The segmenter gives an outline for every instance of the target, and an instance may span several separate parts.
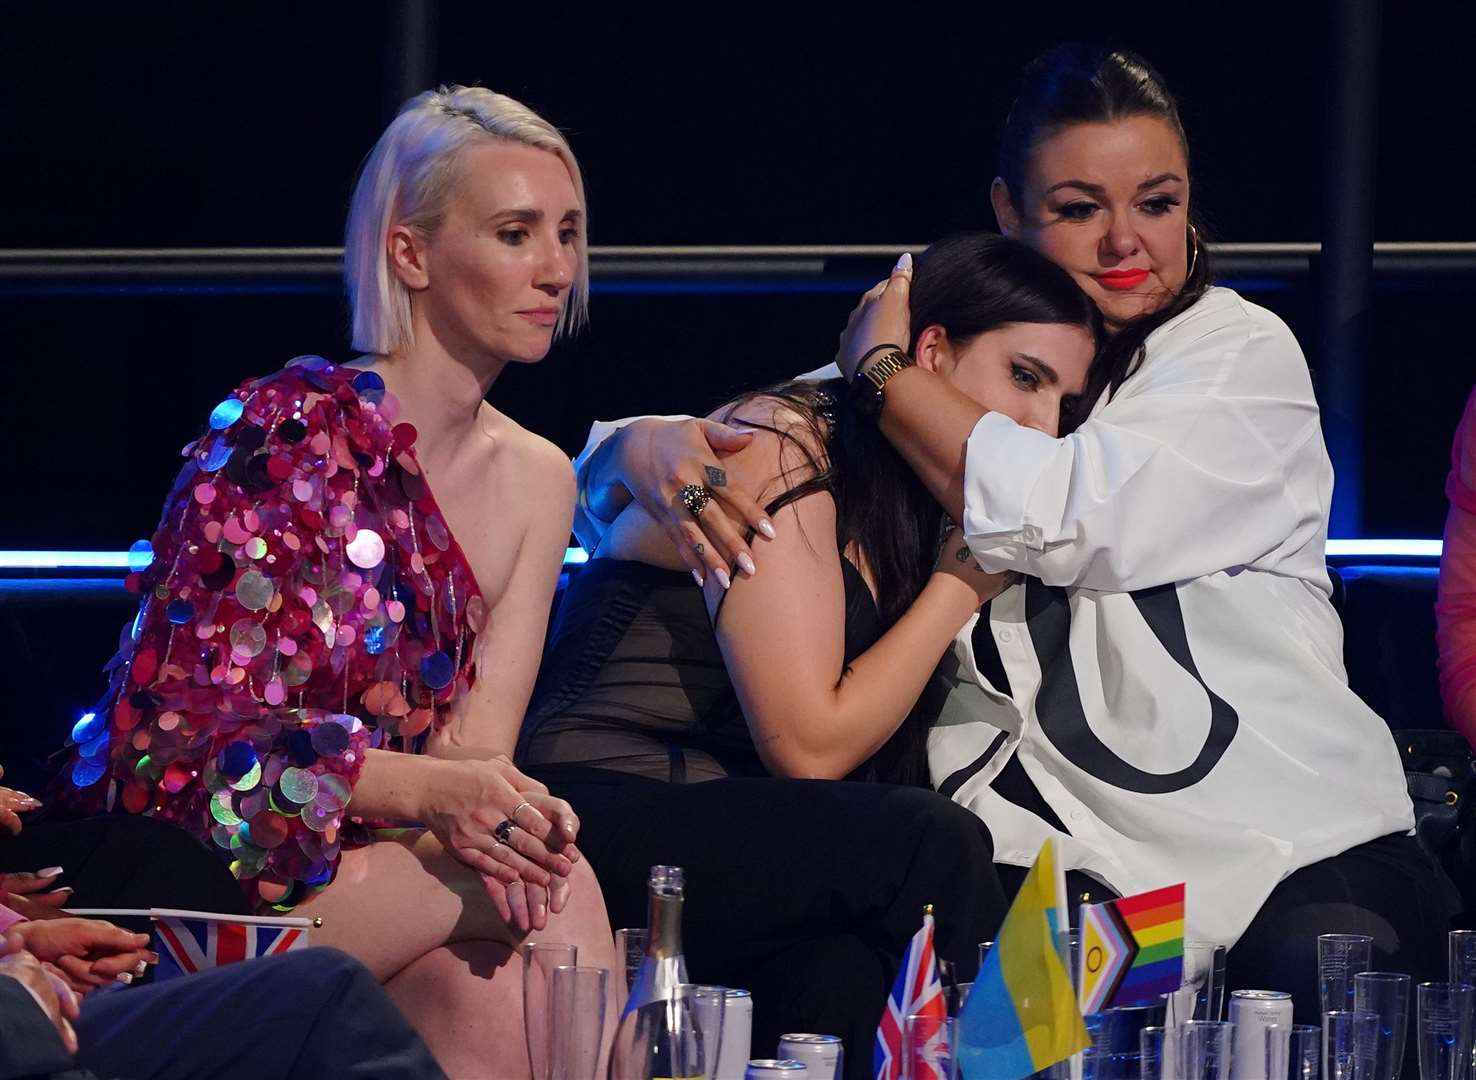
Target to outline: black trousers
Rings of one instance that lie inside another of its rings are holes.
[[[335,949],[313,948],[221,968],[143,988],[112,991],[85,1000],[76,1028],[80,1047],[76,1065],[99,1077],[126,1080],[191,1080],[195,1078],[313,1080],[320,1077],[371,1078],[436,1078],[444,1075],[421,1040],[362,964]]]
[[[791,1031],[837,1034],[844,1038],[848,1077],[869,1078],[876,1029],[906,944],[921,924],[924,905],[934,905],[936,952],[957,965],[962,979],[973,978],[979,941],[992,937],[1005,911],[987,830],[975,815],[930,790],[864,783],[739,777],[680,786],[601,770],[548,767],[536,774],[576,807],[582,822],[579,844],[599,878],[614,927],[646,926],[646,877],[652,864],[682,865],[686,874],[683,946],[692,980],[750,989],[754,996],[753,1055],[772,1057],[780,1036]]]
[[[1227,983],[1233,989],[1279,989],[1293,994],[1296,1023],[1321,1024],[1315,941],[1321,933],[1360,933],[1372,936],[1374,970],[1410,973],[1414,982],[1447,980],[1446,934],[1459,910],[1461,899],[1451,883],[1419,847],[1415,837],[1402,835],[1384,836],[1293,872],[1276,887],[1227,958]]]

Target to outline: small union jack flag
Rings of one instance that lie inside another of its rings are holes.
[[[310,920],[305,919],[236,917],[209,913],[176,911],[166,913],[158,910],[151,913],[154,922],[156,951],[161,955],[153,977],[160,981],[239,961],[283,953],[308,946]]]
[[[924,915],[922,928],[911,939],[878,1029],[873,1058],[876,1080],[901,1080],[903,1073],[903,1039],[905,1022],[909,1016],[921,1015],[938,1020],[938,1031],[925,1046],[915,1047],[912,1080],[946,1080],[949,1049],[943,1024],[947,1017],[946,1003],[935,960],[934,947],[934,923],[930,906]]]

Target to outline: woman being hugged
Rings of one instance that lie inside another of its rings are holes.
[[[626,505],[563,598],[517,761],[586,812],[582,846],[591,854],[615,919],[640,919],[647,867],[662,860],[686,866],[690,882],[684,943],[693,977],[753,990],[755,1046],[772,1046],[784,1032],[815,1029],[845,1037],[849,1076],[875,1076],[868,1054],[897,962],[926,905],[935,906],[937,954],[971,975],[979,941],[992,937],[1005,910],[986,830],[967,812],[927,789],[926,727],[916,702],[958,631],[1008,580],[979,570],[956,532],[939,553],[941,510],[840,381],[790,384],[744,395],[714,412],[714,420],[753,428],[746,446],[723,455],[705,482],[754,492],[773,522],[760,574],[727,582],[710,573],[699,593],[668,536],[641,504]],[[1096,311],[1066,274],[1021,243],[973,233],[938,241],[921,259],[913,323],[919,361],[966,395],[1050,437],[1085,389],[1095,347]]]
[[[549,927],[595,964],[610,964],[608,923],[596,883],[574,846],[579,823],[570,808],[508,760],[534,679],[573,507],[572,473],[560,452],[483,401],[505,365],[541,361],[556,333],[580,326],[588,299],[584,196],[577,161],[557,130],[516,101],[484,89],[457,87],[418,95],[400,111],[363,165],[347,225],[346,274],[359,360],[341,367],[312,356],[242,385],[213,411],[207,433],[191,445],[153,541],[154,562],[133,581],[145,599],[117,662],[107,706],[83,732],[71,776],[84,801],[172,819],[222,854],[255,905],[323,916],[314,941],[341,947],[369,965],[452,1074],[483,1071],[490,1051],[506,1062],[524,1053],[516,945],[525,933]],[[388,832],[375,826],[416,823],[425,827]]]

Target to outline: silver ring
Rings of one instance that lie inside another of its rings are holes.
[[[524,883],[520,877],[512,882],[505,886],[505,888],[510,888],[514,886],[523,886]]]
[[[515,820],[517,813],[524,807],[533,808],[531,803],[525,800],[520,802],[509,815],[509,818]]]

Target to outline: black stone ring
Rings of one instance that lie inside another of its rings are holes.
[[[679,499],[694,518],[699,518],[711,500],[711,494],[705,486],[693,484],[688,484],[679,489],[678,494]]]
[[[510,841],[512,830],[517,827],[511,819],[505,819],[493,829],[492,834],[497,841],[510,847],[512,846]]]

